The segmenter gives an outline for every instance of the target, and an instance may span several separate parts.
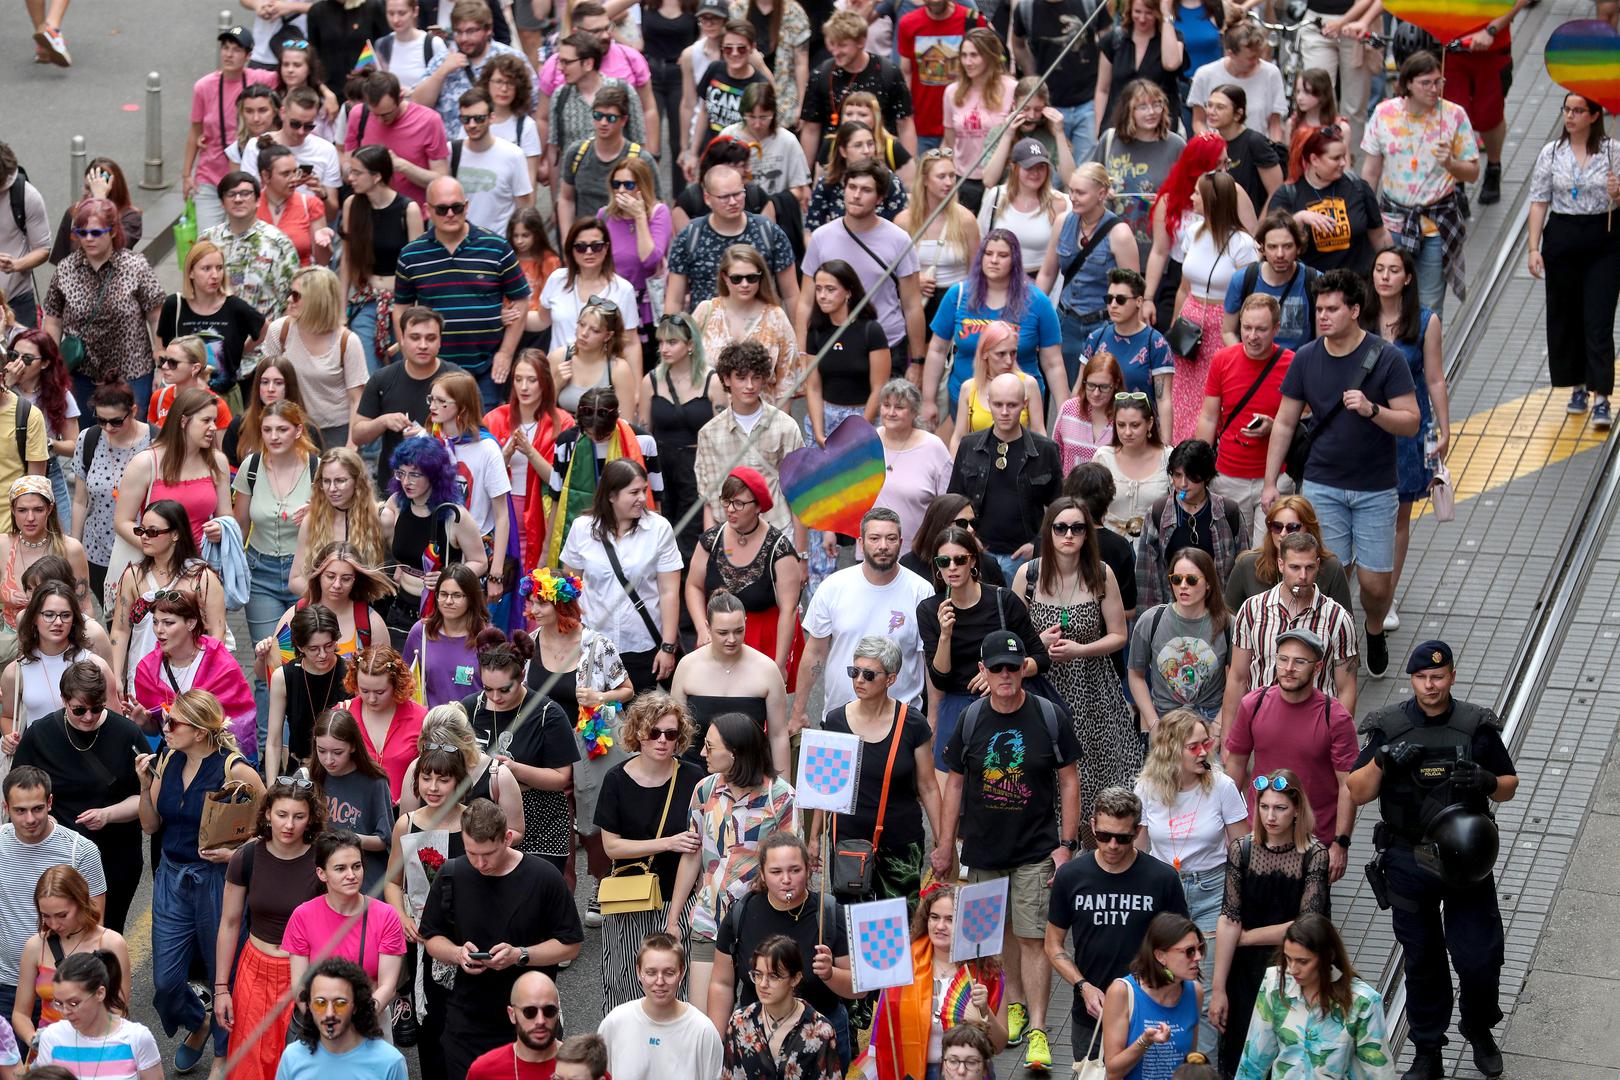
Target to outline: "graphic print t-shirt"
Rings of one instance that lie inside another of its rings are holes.
[[[900,18],[896,53],[912,63],[911,88],[917,133],[924,135],[939,135],[942,130],[942,108],[945,89],[953,84],[960,72],[959,53],[967,29],[984,25],[983,17],[957,3],[943,20],[935,20],[922,6]]]
[[[1103,988],[1124,975],[1146,932],[1147,925],[1156,914],[1167,911],[1187,916],[1187,905],[1178,875],[1167,865],[1144,853],[1137,853],[1131,866],[1117,875],[1098,866],[1094,853],[1083,852],[1058,869],[1051,892],[1048,922],[1073,933],[1075,964],[1090,983]],[[1085,1011],[1083,995],[1075,995],[1075,1016]]]
[[[704,73],[697,86],[707,109],[709,129],[707,138],[720,134],[724,128],[741,120],[740,107],[741,98],[746,88],[753,83],[765,81],[765,77],[752,68],[746,76],[739,78],[730,75],[724,62],[718,61],[711,64]]]
[[[1181,707],[1218,706],[1224,692],[1224,675],[1230,652],[1229,633],[1214,634],[1209,615],[1193,620],[1184,620],[1170,604],[1166,606],[1154,627],[1155,613],[1138,619],[1129,652],[1133,669],[1145,673],[1155,670],[1160,678],[1148,678],[1155,708],[1162,712]]]
[[[1032,863],[1049,856],[1059,841],[1057,814],[1058,793],[1057,770],[1079,760],[1082,752],[1070,725],[1058,720],[1058,743],[1054,746],[1036,698],[1026,693],[1022,706],[1012,714],[998,713],[987,701],[968,741],[965,737],[967,711],[945,750],[948,769],[964,775],[962,820],[960,830],[963,863],[975,869],[1007,869]]]

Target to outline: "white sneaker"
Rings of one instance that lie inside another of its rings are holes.
[[[1385,632],[1396,630],[1400,628],[1400,620],[1394,604],[1392,603],[1390,608],[1384,619],[1384,628]]]
[[[72,62],[63,37],[59,30],[48,26],[34,34],[35,43],[44,49],[46,59],[57,66],[68,67]]]

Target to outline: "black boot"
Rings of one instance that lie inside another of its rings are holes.
[[[1440,1048],[1428,1048],[1418,1047],[1415,1051],[1412,1063],[1402,1075],[1402,1080],[1443,1080],[1445,1073]]]
[[[1501,163],[1487,163],[1482,186],[1479,196],[1480,205],[1493,205],[1501,201]]]
[[[1477,1034],[1461,1032],[1471,1045],[1473,1060],[1481,1073],[1492,1080],[1502,1075],[1504,1068],[1504,1060],[1500,1049],[1491,1032],[1487,1029]]]

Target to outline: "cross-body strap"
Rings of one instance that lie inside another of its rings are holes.
[[[1079,247],[1075,256],[1064,265],[1063,274],[1065,281],[1071,281],[1076,270],[1082,266],[1092,252],[1106,237],[1113,227],[1121,219],[1111,212],[1105,212],[1089,239],[1085,240]],[[1076,215],[1076,236],[1079,240],[1081,223]]]
[[[1307,460],[1315,441],[1320,435],[1346,408],[1342,396],[1319,421],[1311,425],[1304,438],[1305,456]],[[1367,343],[1374,335],[1368,334],[1363,337],[1363,346],[1366,350],[1366,354],[1363,358],[1359,377],[1351,388],[1359,391],[1365,384],[1376,364],[1379,357],[1379,350]]]
[[[891,744],[885,768],[872,844],[874,857],[884,828],[884,821],[894,765],[899,747],[908,710],[908,704],[900,703],[894,724],[891,740]]]
[[[1282,350],[1281,346],[1274,346],[1274,351],[1258,377],[1228,414],[1215,433],[1215,443],[1218,444],[1220,438],[1258,391],[1278,363]]]
[[[608,558],[615,575],[631,601],[633,606],[643,621],[656,647],[662,640],[661,633],[651,616],[640,594],[630,583],[617,555],[615,546],[611,540],[604,537],[603,544]]]
[[[851,240],[876,264],[883,276],[883,281],[894,287],[898,299],[899,293],[898,286],[883,260],[853,231],[849,229],[847,221],[841,221],[840,223]]]

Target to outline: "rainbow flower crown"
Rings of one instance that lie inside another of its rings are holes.
[[[576,601],[582,593],[582,582],[580,578],[566,573],[556,574],[548,567],[541,567],[522,578],[519,583],[519,594],[526,598],[533,594],[552,604],[558,604]]]

